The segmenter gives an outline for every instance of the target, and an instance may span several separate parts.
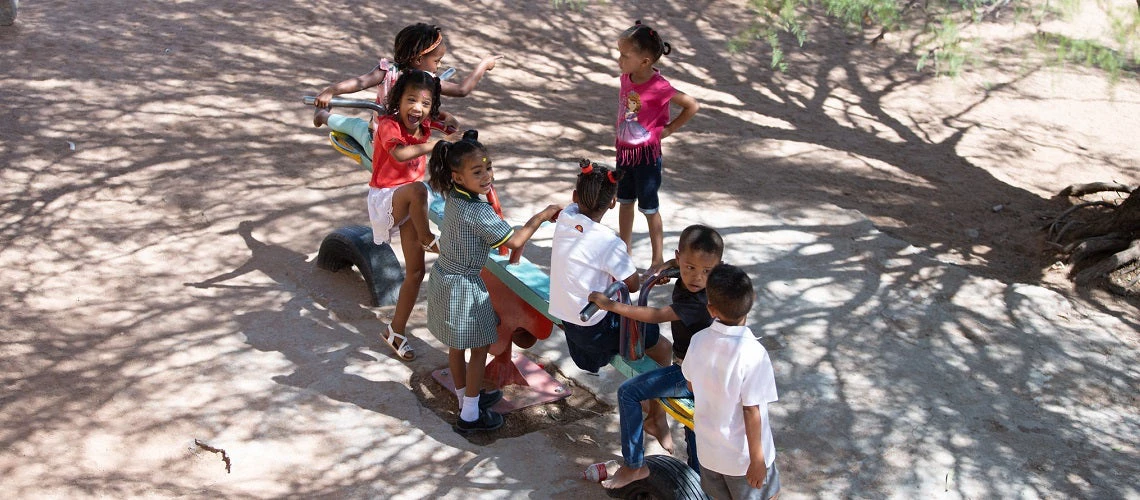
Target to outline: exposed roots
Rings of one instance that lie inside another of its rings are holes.
[[[1078,285],[1085,285],[1102,280],[1114,293],[1129,294],[1140,294],[1140,195],[1134,196],[1136,189],[1119,183],[1072,184],[1061,191],[1060,196],[1078,196],[1106,192],[1125,193],[1129,195],[1114,202],[1106,200],[1081,201],[1066,209],[1043,228],[1048,232],[1047,243],[1073,266],[1070,276]]]
[[[1102,192],[1117,192],[1129,194],[1136,188],[1122,184],[1113,182],[1096,182],[1098,183],[1076,184],[1065,187],[1059,194],[1059,196],[1079,197],[1084,195]]]

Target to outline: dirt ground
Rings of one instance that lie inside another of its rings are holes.
[[[0,204],[1,323],[0,488],[20,498],[59,497],[597,497],[604,493],[576,476],[590,462],[620,457],[612,392],[620,378],[583,375],[568,364],[557,333],[528,353],[575,387],[576,399],[520,413],[508,430],[480,442],[467,441],[449,430],[454,410],[424,378],[446,362],[446,350],[426,332],[422,303],[410,322],[420,358],[404,365],[375,338],[392,308],[372,308],[358,274],[321,272],[312,262],[321,240],[334,227],[365,222],[365,172],[330,148],[300,97],[371,68],[403,25],[421,21],[443,25],[449,50],[444,64],[465,72],[488,54],[505,56],[470,97],[443,103],[490,146],[507,215],[516,223],[549,202],[568,202],[575,158],[610,161],[616,90],[615,36],[637,18],[653,24],[675,50],[658,65],[675,86],[701,102],[701,112],[666,144],[663,201],[667,245],[688,223],[709,223],[727,236],[727,259],[748,269],[762,298],[752,319],[774,358],[781,400],[772,409],[785,497],[1140,498],[1137,405],[1137,302],[1068,284],[1065,267],[1042,244],[1041,226],[1070,203],[1053,195],[1072,182],[1140,182],[1140,86],[1132,73],[1113,85],[1099,70],[1052,64],[1029,48],[1035,25],[1010,22],[972,29],[983,39],[970,69],[957,78],[936,77],[901,50],[909,38],[894,34],[873,48],[864,37],[821,26],[783,74],[767,70],[768,54],[757,48],[731,54],[725,44],[748,23],[741,2],[592,2],[577,9],[552,3],[276,1],[23,2],[15,26],[0,26]],[[1095,15],[1038,27],[1072,36],[1098,31]],[[549,232],[540,232],[526,255],[541,266],[549,260]],[[635,243],[635,258],[648,261],[648,241]],[[226,452],[227,463],[194,440]]]

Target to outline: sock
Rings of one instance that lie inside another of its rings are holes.
[[[458,399],[459,404],[462,406],[463,400],[465,396],[465,387],[460,387],[462,388],[457,388],[455,389],[455,393]]]
[[[479,418],[479,410],[478,408],[479,396],[477,395],[473,397],[464,397],[463,400],[462,407],[460,415],[460,419],[469,422],[473,422]]]

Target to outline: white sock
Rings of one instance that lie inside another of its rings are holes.
[[[459,404],[462,405],[463,400],[465,396],[465,387],[460,387],[462,388],[457,388],[455,389],[455,393],[458,399]]]
[[[460,415],[460,419],[466,421],[471,422],[477,420],[479,417],[479,412],[478,405],[480,397],[477,395],[473,397],[468,397],[464,396]]]

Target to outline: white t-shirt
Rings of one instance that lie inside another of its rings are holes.
[[[602,291],[614,281],[624,279],[635,274],[637,270],[626,250],[625,244],[613,230],[588,218],[580,213],[577,204],[572,203],[565,207],[558,216],[552,244],[552,253],[550,271],[550,290],[549,313],[565,322],[586,326],[598,324],[607,312],[601,309],[585,322],[580,320],[579,313],[586,306],[589,294],[594,291]]]
[[[685,378],[691,382],[695,399],[694,426],[701,465],[713,471],[730,476],[746,476],[750,460],[744,422],[743,406],[759,406],[762,423],[762,448],[767,466],[771,467],[775,457],[775,448],[769,421],[767,404],[778,400],[773,369],[768,353],[747,326],[729,326],[714,320],[713,325],[693,335],[682,369]]]

